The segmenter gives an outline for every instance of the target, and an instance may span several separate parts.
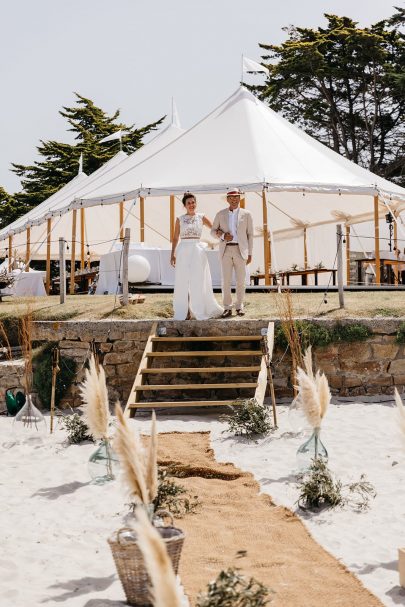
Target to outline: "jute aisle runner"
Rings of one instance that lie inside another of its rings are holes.
[[[235,567],[260,581],[273,591],[272,607],[381,607],[382,603],[364,587],[358,579],[314,541],[297,516],[283,507],[276,507],[269,496],[259,494],[259,486],[251,474],[240,471],[231,464],[220,464],[215,461],[209,441],[209,433],[170,433],[159,435],[159,464],[173,464],[178,475],[184,476],[179,482],[202,502],[197,514],[189,514],[175,523],[187,533],[182,556],[180,570],[181,580],[194,606],[197,594],[224,569]]]

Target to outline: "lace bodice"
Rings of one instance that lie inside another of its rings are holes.
[[[195,215],[190,215],[184,214],[179,217],[180,225],[180,238],[194,238],[198,239],[201,237],[203,225],[203,219],[204,215],[200,213],[196,213]]]

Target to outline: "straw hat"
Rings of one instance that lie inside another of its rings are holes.
[[[238,195],[239,197],[243,196],[243,192],[238,188],[231,188],[231,189],[227,191],[227,193],[222,197],[226,202],[227,200],[227,198],[229,195],[234,196]]]

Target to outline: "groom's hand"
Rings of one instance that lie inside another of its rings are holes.
[[[233,240],[233,237],[231,233],[227,232],[224,235],[224,240],[227,242],[229,242]]]
[[[249,265],[250,264],[252,260],[252,256],[250,255],[249,254],[246,261],[246,265]]]

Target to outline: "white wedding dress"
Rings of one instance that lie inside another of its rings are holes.
[[[206,245],[200,242],[203,225],[203,214],[190,215],[186,214],[179,217],[180,227],[180,242],[176,251],[175,282],[173,303],[175,320],[185,320],[190,312],[191,319],[204,320],[219,317],[224,310],[217,302],[213,294],[212,281],[206,251]]]

